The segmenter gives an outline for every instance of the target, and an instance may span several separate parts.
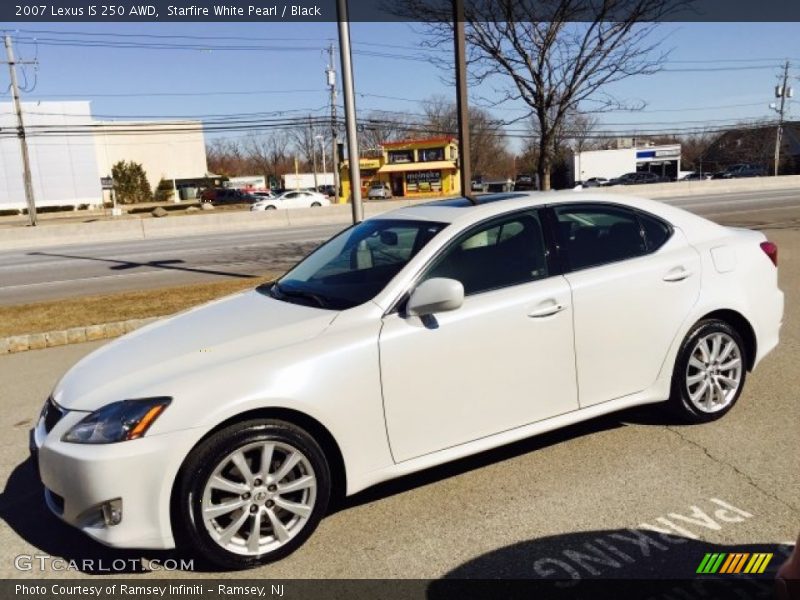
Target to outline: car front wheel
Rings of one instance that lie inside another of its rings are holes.
[[[699,321],[685,338],[679,351],[673,375],[670,403],[673,409],[682,419],[692,423],[708,422],[719,418],[732,409],[743,389],[747,373],[746,366],[747,362],[746,349],[740,334],[726,322],[716,319]]]
[[[281,559],[302,545],[313,532],[327,509],[330,492],[330,471],[321,448],[306,431],[290,423],[277,420],[251,420],[222,429],[203,442],[192,452],[182,470],[174,508],[179,543],[214,565],[226,569],[242,569]]]

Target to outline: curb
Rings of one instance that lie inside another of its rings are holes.
[[[23,352],[105,339],[109,339],[121,336],[160,319],[165,317],[150,317],[148,318],[136,319],[57,330],[40,333],[27,334],[0,338],[0,355]]]

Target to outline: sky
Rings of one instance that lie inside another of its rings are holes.
[[[95,117],[195,117],[257,112],[282,112],[288,116],[329,115],[325,76],[328,43],[337,40],[336,23],[103,23],[21,23],[0,25],[15,37],[18,58],[38,60],[37,73],[28,66],[26,100],[90,100]],[[644,111],[607,113],[599,118],[609,130],[676,128],[717,125],[748,119],[775,117],[767,105],[774,100],[774,88],[784,59],[793,61],[791,73],[797,88],[800,71],[800,23],[678,23],[660,25],[656,35],[664,39],[661,47],[671,51],[665,71],[654,75],[633,77],[613,85],[609,91],[619,98],[647,103]],[[362,116],[372,110],[420,112],[420,102],[435,95],[454,100],[454,88],[445,81],[446,74],[428,60],[430,53],[420,48],[423,25],[407,23],[354,23],[351,30],[357,110]],[[471,102],[481,104],[498,97],[490,86],[470,89]],[[509,120],[522,114],[523,106],[510,104],[493,109],[496,117]],[[87,46],[86,41],[130,42],[130,48]],[[193,45],[194,49],[143,49],[140,44]],[[258,49],[222,50],[220,46],[262,46]],[[0,72],[0,92],[8,83],[8,72]],[[79,39],[79,46],[61,44]],[[245,134],[225,133],[230,138]]]

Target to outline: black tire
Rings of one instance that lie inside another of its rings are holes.
[[[695,424],[711,422],[722,417],[730,411],[738,400],[744,388],[746,382],[748,358],[746,345],[738,331],[725,321],[714,319],[707,319],[699,322],[691,329],[683,341],[678,353],[673,373],[669,406],[672,412],[684,422]],[[700,339],[714,333],[721,333],[727,335],[735,342],[741,360],[740,379],[738,388],[732,398],[727,405],[713,412],[706,412],[698,408],[691,400],[687,383],[687,372],[692,353]]]
[[[330,469],[322,450],[315,440],[302,428],[284,421],[269,419],[259,419],[246,421],[229,426],[210,436],[195,448],[184,463],[179,476],[173,501],[173,524],[179,549],[194,555],[216,567],[228,570],[244,569],[282,559],[302,545],[314,531],[327,510],[331,489]],[[256,555],[238,554],[222,547],[212,538],[203,521],[201,504],[206,484],[219,463],[238,448],[261,441],[272,441],[287,444],[300,451],[310,462],[316,478],[316,496],[312,512],[303,526],[293,537],[276,549]]]
[[[265,208],[265,210],[276,210],[276,207],[273,205],[267,205]]]
[[[321,204],[318,202],[313,202],[311,205],[312,208],[317,207],[321,207]]]

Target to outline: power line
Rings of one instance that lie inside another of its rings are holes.
[[[259,112],[205,114],[185,115],[134,115],[130,114],[120,115],[99,114],[83,115],[67,112],[48,112],[33,110],[25,110],[25,115],[50,116],[60,116],[80,118],[98,119],[143,120],[147,119],[154,120],[165,120],[159,122],[168,122],[169,118],[178,121],[218,120],[225,119],[235,119],[253,117],[265,117],[280,116],[295,113],[308,114],[327,110],[327,105],[315,108],[304,108]],[[0,115],[7,114],[14,114],[11,112],[0,112]]]
[[[778,66],[774,64],[772,65],[735,66],[727,67],[711,67],[705,68],[701,67],[695,68],[670,68],[660,69],[658,72],[686,73],[691,72],[718,72],[735,71],[758,70],[774,70]]]
[[[85,36],[90,37],[134,38],[155,39],[186,39],[197,40],[197,35],[150,34],[142,33],[96,32],[60,30],[18,29],[14,32],[34,34]],[[264,38],[241,36],[224,36],[203,34],[203,39],[219,41],[231,40],[236,41],[252,41],[263,42]],[[353,41],[351,45],[407,50],[408,46],[375,42]],[[281,38],[270,36],[270,41],[320,41],[319,37],[293,37]],[[420,47],[416,49],[425,52],[438,53],[437,49]],[[333,35],[326,40],[332,43]]]
[[[312,93],[323,93],[322,89],[298,89],[294,90],[257,90],[235,91],[213,91],[213,90],[198,92],[131,92],[109,93],[93,93],[93,92],[77,94],[37,94],[36,97],[41,98],[68,98],[107,97],[178,97],[209,96],[220,95],[224,96],[233,95],[274,95],[289,94]]]

